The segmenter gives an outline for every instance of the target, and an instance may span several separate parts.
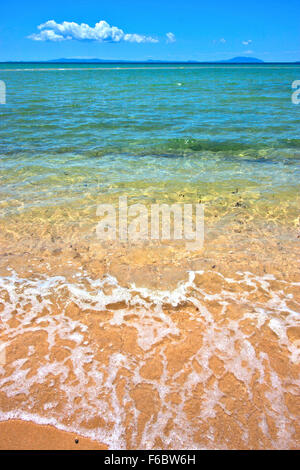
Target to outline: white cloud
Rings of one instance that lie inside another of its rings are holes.
[[[169,32],[167,33],[166,34],[166,38],[167,36],[166,42],[169,43],[174,43],[176,40],[176,38],[174,34],[175,33]]]
[[[121,29],[115,26],[111,26],[104,20],[97,22],[94,27],[92,27],[84,23],[78,24],[74,22],[69,22],[65,21],[61,23],[56,23],[53,19],[38,26],[39,31],[41,32],[32,34],[28,37],[33,40],[38,41],[54,41],[77,40],[92,40],[102,42],[117,42],[124,41],[129,42],[144,43],[146,42],[155,43],[159,41],[149,36],[136,34],[126,33]]]
[[[242,41],[243,46],[244,45],[248,45],[252,43],[252,40],[250,39],[248,40]]]
[[[211,41],[214,43],[212,44],[216,44],[220,43],[225,44],[227,42],[225,38],[221,38],[221,39]]]

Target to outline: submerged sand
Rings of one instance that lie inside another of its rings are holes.
[[[24,225],[22,230],[6,226],[1,235],[1,340],[5,347],[5,357],[0,366],[0,429],[3,448],[76,448],[146,449],[292,449],[300,447],[299,411],[300,279],[297,267],[299,252],[297,226],[265,223],[261,220],[247,219],[247,211],[239,207],[235,216],[221,226],[210,224],[203,250],[191,253],[178,244],[159,244],[123,245],[116,242],[102,244],[81,226],[72,232],[42,219],[31,233],[32,226]],[[73,442],[79,436],[80,445]]]
[[[86,438],[84,438],[73,433],[65,432],[57,429],[51,426],[43,426],[30,422],[26,422],[19,420],[12,420],[0,423],[0,450],[102,450],[106,449],[106,446]]]

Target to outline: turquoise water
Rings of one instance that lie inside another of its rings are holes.
[[[299,252],[300,105],[291,104],[292,82],[300,77],[300,65],[103,66],[83,65],[0,64],[0,77],[7,85],[7,104],[0,107],[0,345],[5,344],[5,365],[0,357],[0,421],[17,418],[58,427],[105,443],[111,449],[284,449],[300,447],[296,436],[299,357],[299,279],[297,267]],[[119,195],[128,195],[128,202],[203,202],[205,206],[205,232],[203,249],[189,251],[178,240],[152,240],[148,243],[103,242],[96,237],[97,206],[101,201],[117,203]]]
[[[7,104],[0,107],[0,155],[2,171],[1,182],[2,216],[39,206],[74,203],[84,196],[91,200],[100,196],[109,198],[123,192],[134,197],[155,200],[162,199],[184,189],[188,197],[213,198],[217,194],[249,189],[247,197],[275,194],[280,200],[281,194],[297,194],[299,178],[300,138],[299,131],[300,107],[291,103],[291,83],[300,77],[300,65],[164,65],[114,65],[0,64],[0,78],[7,83]]]

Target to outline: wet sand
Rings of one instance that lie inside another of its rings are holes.
[[[0,450],[103,450],[108,448],[106,446],[90,439],[85,438],[76,434],[59,430],[51,426],[46,426],[19,420],[8,420],[10,421],[0,422]]]
[[[189,253],[181,246],[123,246],[115,242],[103,246],[81,229],[70,234],[61,227],[40,222],[32,236],[29,225],[4,231],[0,236],[0,311],[2,323],[0,340],[5,344],[5,358],[0,365],[0,400],[2,447],[10,449],[110,448],[116,449],[300,449],[299,408],[299,356],[300,336],[299,319],[298,226],[275,225],[247,219],[248,211],[238,207],[239,213],[207,233],[203,250]],[[27,421],[48,423],[71,432],[60,431],[51,426],[40,426]],[[26,421],[5,421],[17,417]]]

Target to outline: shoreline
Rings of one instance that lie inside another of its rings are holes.
[[[10,420],[0,422],[0,451],[6,450],[9,451],[20,450],[33,451],[48,450],[52,451],[69,450],[110,450],[107,445],[75,433],[61,430],[51,425],[44,425],[35,423],[32,421],[27,421],[20,419],[8,419]],[[244,446],[237,446],[229,450],[263,450],[260,447]],[[298,450],[300,447],[292,445],[285,450]],[[226,450],[222,446],[213,450]],[[276,450],[270,445],[269,450]],[[176,448],[171,449],[176,451]],[[127,451],[132,449],[125,449]],[[264,449],[268,450],[268,447]]]
[[[60,430],[51,425],[45,425],[37,424],[31,421],[25,421],[18,419],[13,419],[0,422],[0,450],[107,450],[107,446],[101,443],[74,433]],[[78,443],[74,442],[78,439]]]

